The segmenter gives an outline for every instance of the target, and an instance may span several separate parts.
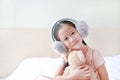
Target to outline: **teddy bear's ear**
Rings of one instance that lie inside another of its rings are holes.
[[[84,54],[83,55],[82,51],[77,51],[77,55],[78,55],[80,61],[84,64],[86,63],[86,60]]]

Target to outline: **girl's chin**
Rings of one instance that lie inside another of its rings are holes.
[[[81,46],[82,44],[78,42],[78,43],[73,46],[72,45],[72,50],[80,50],[81,48]]]
[[[81,44],[77,45],[76,45],[73,47],[77,50],[79,50],[81,48]]]
[[[72,49],[75,50],[79,50],[80,48],[80,46],[76,46]]]

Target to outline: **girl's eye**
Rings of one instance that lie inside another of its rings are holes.
[[[71,35],[72,35],[76,32],[72,32]]]
[[[67,36],[64,40],[64,41],[68,40]]]

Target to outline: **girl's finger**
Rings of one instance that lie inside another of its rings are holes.
[[[82,65],[78,67],[78,69],[82,69],[86,66]]]
[[[86,74],[90,74],[90,70],[86,71],[84,73]]]
[[[87,71],[89,70],[89,67],[87,66],[82,70]]]
[[[90,75],[90,73],[84,75],[87,77],[91,76]]]

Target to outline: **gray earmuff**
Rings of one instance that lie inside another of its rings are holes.
[[[52,44],[54,45],[52,46],[55,52],[58,53],[66,53],[67,51],[67,49],[65,45],[63,45],[65,44],[60,41],[56,41]]]
[[[57,41],[54,35],[55,35],[55,30],[57,26],[57,25],[61,23],[61,21],[68,21],[72,22],[75,26],[77,30],[80,34],[82,37],[82,38],[87,37],[88,33],[88,24],[87,26],[86,22],[82,21],[77,21],[73,19],[68,18],[65,18],[61,19],[55,23],[53,27],[52,28],[51,34],[53,42],[53,46],[52,46],[55,51],[56,52],[61,54],[62,53],[63,54],[67,52],[68,51],[65,45],[63,45],[65,44],[60,41]]]

